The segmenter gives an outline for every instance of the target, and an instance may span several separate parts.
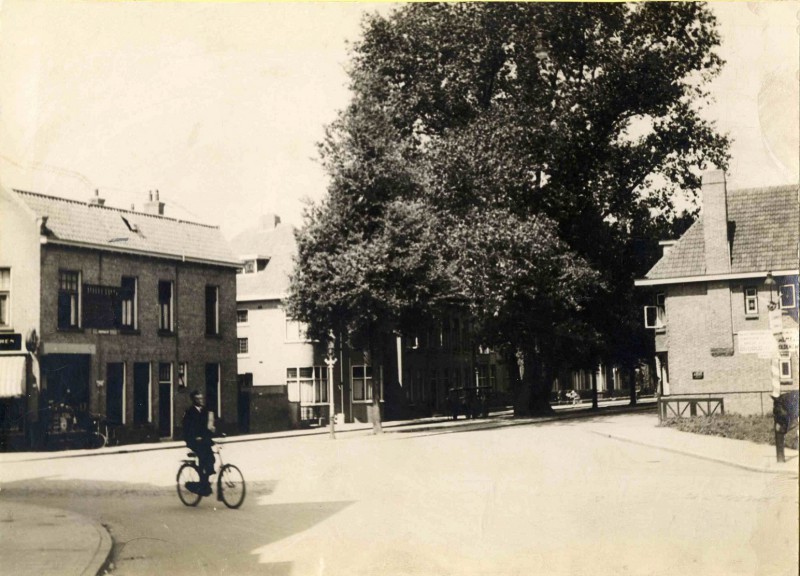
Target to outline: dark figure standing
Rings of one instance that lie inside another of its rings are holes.
[[[790,426],[790,415],[785,403],[788,397],[782,396],[777,397],[773,397],[773,413],[775,432],[776,450],[777,462],[785,462],[785,454],[784,450],[785,440],[785,436]]]
[[[187,409],[183,419],[183,433],[186,444],[198,457],[199,463],[200,480],[199,493],[206,495],[212,494],[208,477],[215,473],[214,468],[215,460],[212,448],[212,435],[215,429],[213,421],[213,414],[204,405],[204,395],[198,391],[193,391],[190,395],[193,405]]]

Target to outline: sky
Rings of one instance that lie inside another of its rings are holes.
[[[277,213],[283,221],[301,226],[304,201],[323,198],[327,182],[316,152],[325,128],[348,103],[348,42],[358,41],[362,16],[371,11],[389,12],[392,5],[351,2],[95,2],[47,0],[0,0],[0,185],[86,201],[98,188],[107,205],[139,209],[150,191],[158,189],[168,216],[219,225],[227,238],[257,223],[260,214]],[[711,2],[718,17],[723,44],[719,52],[728,64],[710,87],[717,101],[705,114],[734,139],[728,180],[732,188],[797,183],[800,160],[800,1]]]

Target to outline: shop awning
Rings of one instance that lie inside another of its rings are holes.
[[[0,356],[0,398],[25,396],[26,370],[25,356],[16,356],[4,357]]]

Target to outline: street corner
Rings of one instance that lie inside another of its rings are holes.
[[[112,539],[105,527],[95,520],[69,511],[9,501],[0,499],[0,557],[6,570],[19,576],[40,576],[49,574],[95,576],[104,568],[112,549]]]

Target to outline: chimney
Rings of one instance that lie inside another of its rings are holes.
[[[703,227],[705,246],[705,252],[706,274],[719,274],[730,273],[731,267],[731,260],[728,233],[727,202],[726,184],[724,170],[713,170],[704,173],[702,179]]]
[[[155,189],[155,194],[153,191],[149,191],[149,197],[148,201],[144,203],[143,208],[143,212],[148,214],[157,215],[164,215],[164,203],[159,200],[159,191]]]
[[[105,202],[105,199],[100,197],[99,194],[99,190],[97,189],[96,188],[94,196],[90,198],[89,203],[91,205],[103,206]]]
[[[281,221],[280,217],[273,213],[268,213],[261,216],[261,228],[264,230],[274,230]]]

